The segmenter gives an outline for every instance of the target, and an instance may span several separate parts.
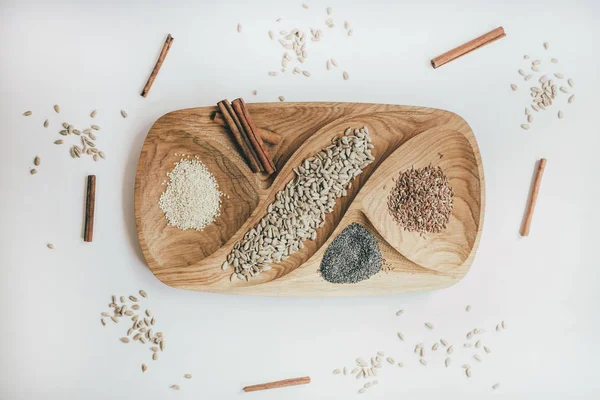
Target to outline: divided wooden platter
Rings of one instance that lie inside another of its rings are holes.
[[[468,271],[474,258],[482,228],[485,201],[483,169],[477,143],[469,126],[461,117],[448,111],[419,107],[350,103],[265,103],[247,105],[258,127],[282,134],[282,140],[278,145],[269,147],[278,171],[270,177],[252,173],[240,156],[227,130],[210,119],[217,107],[206,107],[174,111],[163,116],[152,126],[141,151],[135,186],[135,213],[138,235],[145,259],[156,277],[170,286],[198,291],[275,296],[360,296],[431,290],[450,286],[460,280]],[[293,168],[341,135],[346,128],[367,126],[373,139],[375,160],[354,182],[346,197],[338,200],[334,212],[328,215],[325,226],[318,230],[317,241],[304,241],[305,248],[249,281],[229,280],[232,270],[222,271],[220,267],[236,242],[263,217],[278,191],[294,177]],[[453,213],[448,228],[440,234],[422,236],[404,231],[396,225],[386,209],[387,196],[398,173],[411,167],[420,168],[430,164],[441,166],[448,177],[455,194]],[[221,189],[229,198],[224,198],[220,217],[201,232],[170,227],[158,205],[160,194],[165,190],[166,175],[181,158],[181,154],[198,156],[215,176]],[[329,243],[351,222],[361,223],[375,235],[386,263],[390,268],[359,284],[332,284],[322,279],[318,271],[321,259]]]

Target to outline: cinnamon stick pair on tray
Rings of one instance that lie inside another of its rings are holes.
[[[221,101],[217,104],[221,114],[246,160],[250,168],[254,172],[265,172],[270,175],[275,172],[275,166],[271,157],[256,126],[253,121],[243,99],[239,98],[230,103],[227,99]]]

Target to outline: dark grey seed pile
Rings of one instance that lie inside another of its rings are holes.
[[[446,228],[453,208],[453,193],[446,176],[440,167],[435,168],[430,165],[421,169],[411,169],[400,174],[388,197],[388,210],[398,224],[408,231],[424,233],[437,233]]]
[[[342,231],[340,235],[334,239],[327,249],[321,262],[320,271],[324,279],[333,283],[356,283],[367,279],[380,271],[382,264],[382,258],[381,253],[375,238],[371,233],[358,223],[353,223]]]

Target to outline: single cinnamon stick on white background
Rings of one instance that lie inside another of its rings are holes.
[[[84,228],[84,242],[92,242],[93,238],[94,219],[95,209],[96,175],[89,175],[87,178],[86,203],[85,219]]]
[[[506,36],[503,27],[499,27],[479,37],[453,49],[431,60],[431,63],[434,69],[439,67],[466,54]]]
[[[165,59],[174,39],[169,33],[164,44],[158,59],[152,72],[148,79],[146,84],[141,93],[141,97],[146,97],[153,84],[154,81]]]
[[[249,392],[283,387],[296,385],[307,384],[311,382],[311,378],[308,376],[302,377],[282,380],[273,382],[266,383],[249,386],[244,387],[243,390],[245,392]]]
[[[530,229],[533,215],[539,191],[543,174],[547,160],[543,158],[539,160],[537,167],[536,174],[534,179],[530,197],[527,207],[523,222],[521,229],[521,236],[528,236]]]

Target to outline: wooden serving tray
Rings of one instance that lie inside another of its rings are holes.
[[[278,145],[269,147],[278,171],[270,177],[252,173],[239,154],[229,133],[210,119],[217,107],[206,107],[174,111],[163,116],[151,127],[141,152],[135,182],[135,213],[138,236],[148,266],[158,279],[170,286],[198,291],[275,296],[361,296],[432,290],[450,286],[462,279],[471,266],[480,238],[484,212],[484,180],[480,154],[473,132],[462,118],[452,112],[422,107],[351,103],[263,103],[247,105],[256,125],[281,134],[283,138]],[[293,167],[330,144],[332,138],[341,136],[347,127],[367,126],[373,140],[375,161],[355,180],[347,196],[337,200],[334,212],[328,214],[325,225],[317,231],[317,241],[306,241],[302,250],[248,281],[229,280],[232,270],[221,271],[221,265],[235,243],[264,216],[275,196],[294,176]],[[446,230],[439,234],[422,236],[404,231],[391,220],[385,204],[393,179],[399,172],[412,167],[420,168],[430,164],[442,166],[455,193],[453,214]],[[230,198],[224,198],[220,217],[201,232],[194,230],[183,231],[167,225],[165,217],[158,204],[166,175],[181,158],[180,154],[197,155],[214,175],[221,189]],[[318,272],[322,256],[330,242],[351,222],[359,222],[375,235],[387,267],[370,279],[354,284],[335,284],[325,281]]]

